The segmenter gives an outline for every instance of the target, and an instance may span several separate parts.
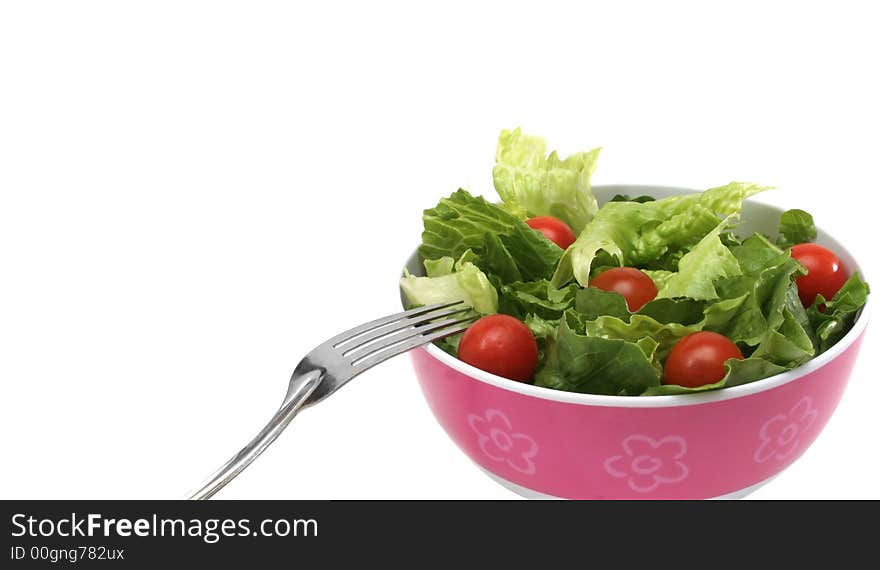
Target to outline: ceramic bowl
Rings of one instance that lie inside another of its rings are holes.
[[[872,304],[870,299],[852,330],[830,350],[794,370],[745,385],[702,394],[646,397],[605,396],[563,392],[509,380],[477,369],[431,345],[410,352],[420,386],[434,416],[459,448],[496,481],[520,495],[532,498],[601,499],[684,499],[739,498],[759,487],[797,460],[819,435],[833,413],[843,393],[856,358]],[[745,235],[758,231],[774,236],[781,209],[750,200],[745,203],[740,231]],[[617,193],[663,197],[695,190],[653,186],[595,186],[594,190],[600,203]],[[817,242],[834,250],[850,271],[861,270],[849,252],[828,233],[819,228]],[[412,274],[424,274],[416,253],[406,263]]]

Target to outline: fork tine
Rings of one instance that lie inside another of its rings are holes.
[[[424,306],[372,321],[346,331],[335,336],[324,344],[337,348],[351,341],[359,341],[360,344],[419,322],[447,316],[469,309],[461,300],[453,302]]]
[[[392,334],[385,333],[389,336],[383,336],[374,342],[365,342],[344,350],[342,356],[348,358],[351,362],[355,362],[364,355],[392,346],[407,339],[422,335],[451,326],[475,320],[475,315],[447,319],[440,321],[434,320],[430,321],[424,320],[418,321],[407,327],[396,331]]]
[[[408,351],[414,348],[442,338],[448,336],[467,330],[469,325],[465,324],[461,324],[450,328],[444,329],[425,335],[418,335],[404,342],[398,343],[389,347],[384,345],[382,349],[363,356],[353,363],[352,370],[354,376],[388,359]]]
[[[382,337],[401,331],[405,331],[431,322],[435,322],[439,319],[469,312],[471,308],[467,306],[444,309],[379,326],[379,327],[337,344],[334,348],[343,351],[343,355],[369,344],[378,339],[386,340]]]

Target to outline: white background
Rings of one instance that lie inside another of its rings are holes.
[[[574,3],[457,2],[417,3],[119,2],[6,2],[0,8],[0,462],[0,496],[7,498],[178,498],[193,488],[258,430],[280,402],[292,367],[314,345],[342,329],[398,309],[397,276],[404,259],[419,241],[421,211],[460,186],[488,195],[498,131],[518,126],[544,137],[564,154],[604,146],[594,183],[638,182],[706,187],[737,179],[779,186],[760,200],[812,211],[818,222],[850,246],[880,290],[877,266],[878,38],[869,3],[626,2]],[[405,357],[366,373],[323,404],[300,415],[275,445],[221,495],[229,498],[513,498],[470,464],[432,419]],[[880,498],[877,478],[878,333],[870,328],[857,368],[836,415],[807,454],[754,498]]]

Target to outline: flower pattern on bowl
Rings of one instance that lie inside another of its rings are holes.
[[[786,414],[777,414],[766,421],[762,426],[759,432],[759,445],[754,454],[754,460],[758,463],[764,463],[772,458],[778,461],[784,460],[793,454],[799,447],[801,437],[806,429],[810,427],[817,417],[818,411],[813,405],[812,397],[805,396]]]
[[[497,462],[504,462],[512,469],[520,473],[530,475],[535,473],[536,467],[533,458],[538,454],[538,446],[534,439],[523,433],[514,432],[511,422],[503,412],[495,409],[488,409],[483,415],[475,414],[468,414],[467,421],[470,427],[477,436],[479,446],[484,455]]]
[[[625,479],[629,487],[635,492],[644,493],[652,492],[660,485],[680,482],[687,478],[689,470],[686,464],[680,460],[687,454],[687,444],[684,438],[677,436],[668,436],[658,439],[639,434],[633,434],[624,439],[622,443],[623,454],[608,457],[604,462],[604,468],[613,477]]]

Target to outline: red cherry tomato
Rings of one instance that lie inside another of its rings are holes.
[[[536,367],[538,356],[537,342],[529,328],[516,318],[501,313],[480,318],[466,330],[459,344],[458,351],[459,359],[485,371],[507,378],[524,382],[529,381]]]
[[[821,294],[826,300],[830,300],[849,278],[848,273],[839,259],[833,252],[824,247],[814,243],[797,244],[791,248],[791,256],[802,264],[807,269],[808,273],[797,277],[796,282],[801,303],[806,307],[812,306],[817,294]]]
[[[679,385],[692,388],[716,382],[722,379],[726,373],[724,362],[730,358],[743,359],[743,355],[734,342],[722,335],[714,332],[702,331],[687,335],[675,344],[669,354],[664,367],[663,383]]]
[[[628,267],[621,267],[607,270],[602,272],[589,281],[589,285],[607,291],[617,292],[625,298],[630,311],[634,312],[638,310],[646,303],[656,297],[658,290],[652,279],[643,272],[637,269]]]
[[[548,239],[564,250],[568,248],[576,239],[575,234],[567,224],[556,218],[548,216],[540,216],[526,220],[526,224],[530,227],[542,233]]]

